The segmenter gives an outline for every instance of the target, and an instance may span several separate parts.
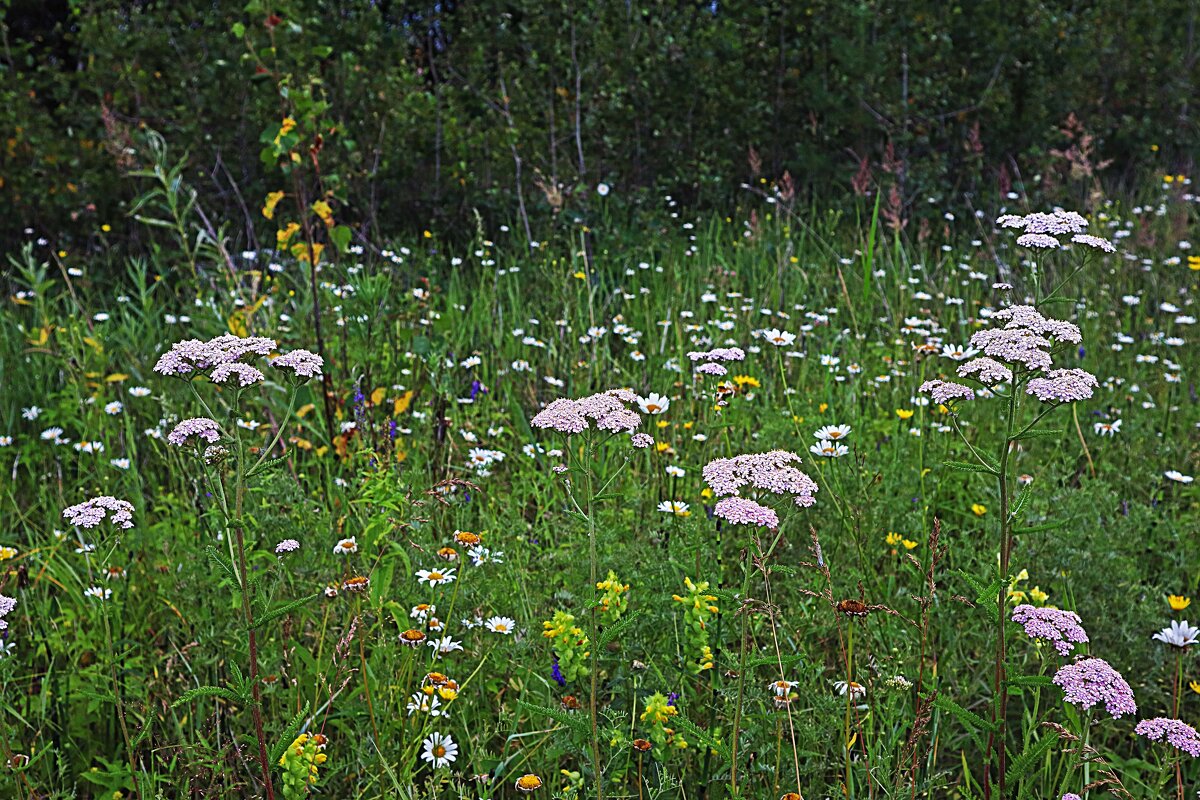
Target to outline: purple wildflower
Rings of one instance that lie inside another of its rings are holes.
[[[307,379],[321,376],[324,361],[321,356],[304,349],[297,349],[280,356],[271,361],[271,366],[280,369],[290,369],[297,378]]]
[[[946,404],[955,399],[970,400],[974,399],[974,391],[969,387],[964,385],[946,381],[935,379],[923,383],[919,388],[918,392],[930,394],[933,400],[940,404]]]
[[[1083,369],[1058,369],[1049,371],[1045,377],[1031,379],[1027,385],[1026,392],[1045,402],[1071,402],[1089,399],[1093,393],[1093,389],[1099,386],[1097,379]]]
[[[562,398],[551,402],[531,420],[531,426],[539,428],[548,428],[568,435],[579,433],[587,429],[588,425],[577,403],[571,399]]]
[[[1177,719],[1159,717],[1140,721],[1135,727],[1135,733],[1145,736],[1153,741],[1165,741],[1176,749],[1187,753],[1194,758],[1200,757],[1200,734],[1191,726]]]
[[[1032,370],[1048,368],[1052,362],[1051,356],[1047,350],[1052,344],[1049,340],[1024,328],[992,328],[974,333],[969,344],[973,347],[982,350],[985,355],[1010,364],[1019,363]]]
[[[709,363],[703,363],[697,366],[695,370],[696,373],[721,377],[727,374],[727,369],[718,363]]]
[[[713,514],[733,524],[751,525],[775,529],[779,528],[779,518],[775,511],[751,500],[736,496],[722,498],[716,505]]]
[[[625,403],[636,402],[637,396],[626,390],[618,389],[592,395],[578,400],[562,398],[552,402],[531,420],[531,426],[542,428],[548,428],[568,435],[579,433],[589,428],[588,419],[594,420],[596,428],[614,433],[631,432],[641,424],[642,419],[640,415],[626,407]]]
[[[132,515],[134,508],[128,501],[120,500],[110,496],[99,496],[65,509],[62,514],[71,524],[83,528],[95,528],[111,511],[110,521],[115,525],[126,530],[133,527]]]
[[[1014,608],[1011,617],[1013,621],[1023,625],[1025,633],[1032,638],[1051,643],[1062,657],[1069,655],[1076,643],[1085,643],[1090,640],[1082,627],[1080,618],[1076,613],[1058,609],[1038,608],[1028,604],[1022,604]]]
[[[169,444],[180,447],[184,446],[191,437],[198,437],[210,443],[216,443],[220,438],[219,425],[210,418],[191,418],[180,421],[167,436]]]
[[[1091,657],[1060,667],[1052,681],[1062,689],[1066,701],[1085,710],[1103,702],[1106,710],[1114,718],[1135,714],[1137,707],[1132,691],[1125,679],[1103,659]]]
[[[1005,321],[1005,329],[1023,328],[1039,336],[1051,336],[1057,340],[1079,343],[1083,340],[1080,329],[1072,323],[1045,317],[1032,306],[1018,305],[1002,309],[993,313],[991,319]]]
[[[566,686],[567,682],[561,671],[557,656],[554,656],[553,659],[551,677],[562,687]]]

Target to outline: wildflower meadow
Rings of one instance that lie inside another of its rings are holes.
[[[1073,117],[1064,151],[1022,150],[967,188],[905,147],[847,163],[840,191],[809,185],[753,148],[702,192],[635,178],[634,153],[590,158],[602,145],[580,133],[587,82],[572,24],[547,92],[566,104],[553,158],[578,162],[556,174],[510,107],[509,82],[540,67],[497,59],[495,92],[478,102],[504,124],[486,149],[514,171],[511,185],[474,188],[466,148],[437,162],[481,198],[427,219],[375,212],[392,183],[368,181],[374,143],[350,137],[336,98],[372,95],[367,78],[303,37],[327,24],[253,1],[217,37],[241,53],[227,62],[274,105],[243,110],[241,148],[213,161],[198,137],[104,102],[92,108],[122,200],[28,216],[4,240],[0,357],[0,798],[326,798],[644,800],[977,800],[1184,799],[1200,789],[1200,523],[1200,400],[1196,397],[1200,214],[1185,148],[1120,162]],[[444,73],[415,69],[403,97],[449,91],[436,126],[476,126],[452,104],[472,96],[448,55]],[[456,38],[428,35],[430,52],[452,54]],[[712,5],[698,11],[717,20],[749,12]],[[5,171],[41,169],[10,157]]]

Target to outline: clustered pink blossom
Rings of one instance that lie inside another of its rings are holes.
[[[108,516],[111,511],[110,522],[123,529],[133,528],[132,514],[135,508],[128,501],[120,500],[110,496],[100,496],[88,500],[82,503],[64,509],[62,516],[75,526],[83,528],[94,528]]]
[[[960,377],[966,377],[977,373],[977,380],[988,385],[1011,381],[1013,376],[1011,370],[999,362],[989,357],[980,357],[971,360],[959,366],[957,373]]]
[[[744,360],[745,354],[741,348],[735,347],[719,348],[708,351],[692,351],[687,354],[689,359],[694,362],[701,361],[715,362],[740,361]]]
[[[1070,654],[1075,644],[1089,642],[1088,636],[1081,625],[1080,617],[1074,612],[1057,609],[1035,607],[1029,604],[1022,604],[1015,607],[1011,616],[1012,620],[1022,625],[1026,634],[1032,638],[1051,643],[1062,657]]]
[[[274,551],[276,554],[280,554],[292,552],[300,548],[300,543],[295,539],[288,538],[281,541],[277,544]]]
[[[266,337],[239,337],[232,334],[225,334],[205,342],[197,339],[185,340],[177,343],[157,361],[154,371],[167,376],[181,376],[210,369],[218,365],[238,361],[248,355],[268,356],[276,347],[276,341]]]
[[[631,438],[631,443],[634,448],[644,449],[654,444],[653,438],[649,435],[645,433],[636,433]]]
[[[198,372],[213,370],[210,379],[221,384],[235,375],[243,387],[266,379],[261,371],[243,362],[245,358],[252,356],[267,357],[278,347],[276,341],[267,337],[241,337],[230,334],[224,334],[206,342],[196,339],[180,341],[160,357],[154,368],[155,372],[168,376],[186,377]],[[277,368],[291,370],[297,378],[319,377],[324,363],[320,356],[305,350],[295,350],[271,360],[271,365]]]
[[[720,364],[707,362],[701,364],[696,367],[695,372],[719,377],[727,374],[727,369]]]
[[[1187,753],[1194,758],[1200,757],[1200,734],[1191,726],[1179,720],[1165,717],[1141,720],[1135,727],[1135,733],[1146,737],[1154,741],[1165,741],[1176,749]]]
[[[1056,210],[1050,213],[1035,212],[1024,216],[1008,214],[1000,216],[996,223],[1002,227],[1022,229],[1028,233],[1060,235],[1071,233],[1079,233],[1086,229],[1088,223],[1086,219],[1076,212],[1060,210]]]
[[[1050,235],[1034,233],[1027,233],[1017,237],[1017,244],[1024,247],[1043,249],[1054,249],[1060,247],[1059,241],[1054,237]]]
[[[17,600],[0,594],[0,631],[7,629],[9,623],[3,618],[17,607]]]
[[[297,378],[321,377],[324,362],[321,356],[304,349],[297,349],[280,356],[271,361],[271,366],[280,369],[291,369]]]
[[[974,391],[968,386],[938,379],[934,379],[924,382],[919,388],[919,392],[930,394],[933,400],[940,404],[946,404],[955,399],[970,400],[974,399]]]
[[[1077,234],[1072,237],[1071,241],[1075,243],[1082,244],[1086,246],[1101,250],[1108,253],[1112,253],[1116,251],[1116,247],[1112,242],[1105,238],[1084,234]]]
[[[736,495],[743,486],[776,494],[793,495],[797,505],[801,507],[811,507],[815,501],[814,495],[818,490],[817,484],[807,475],[792,464],[801,463],[801,457],[789,451],[777,450],[758,454],[745,454],[730,458],[718,458],[708,463],[703,469],[704,480],[717,496]]]
[[[210,374],[210,380],[216,383],[224,383],[231,377],[236,377],[240,386],[245,387],[265,380],[264,374],[259,370],[251,365],[240,362],[228,362],[217,365]]]
[[[982,351],[985,355],[1010,364],[1019,363],[1031,370],[1048,368],[1053,362],[1047,349],[1052,345],[1050,341],[1024,328],[992,328],[976,332],[971,339],[971,346]]]
[[[779,518],[775,511],[754,501],[737,496],[731,496],[719,500],[714,509],[714,515],[733,524],[751,525],[775,529],[779,528]]]
[[[1131,688],[1124,678],[1103,659],[1090,657],[1062,666],[1054,676],[1053,682],[1063,690],[1065,701],[1086,710],[1102,702],[1112,718],[1135,714],[1137,707]]]
[[[193,437],[197,437],[211,443],[217,442],[220,438],[220,431],[218,423],[214,419],[201,417],[181,420],[167,436],[168,443],[175,446],[182,447]]]
[[[1026,305],[1015,305],[994,312],[990,319],[1004,321],[1006,329],[1025,329],[1038,336],[1049,336],[1059,341],[1064,341],[1079,344],[1082,340],[1081,330],[1074,323],[1045,317],[1032,306]]]
[[[1082,800],[1079,794],[1069,792],[1062,795],[1061,800]]]
[[[1032,379],[1027,383],[1026,392],[1045,402],[1072,402],[1089,399],[1093,393],[1093,389],[1099,386],[1097,379],[1083,369],[1058,369],[1049,371],[1046,376]]]
[[[596,394],[577,400],[562,398],[551,402],[531,420],[531,426],[553,430],[569,435],[581,433],[589,428],[589,420],[593,421],[596,428],[614,433],[631,433],[643,422],[640,415],[626,407],[626,403],[637,402],[637,396],[628,390],[616,389]],[[640,439],[633,442],[634,446],[647,446],[653,441],[639,445]]]

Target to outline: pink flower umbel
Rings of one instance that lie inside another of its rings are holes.
[[[131,503],[108,496],[99,496],[65,509],[62,514],[71,524],[81,528],[94,528],[107,517],[111,523],[123,529],[135,527],[131,517],[134,509]]]
[[[1027,394],[1035,396],[1043,402],[1074,402],[1091,398],[1093,391],[1099,384],[1095,376],[1081,369],[1058,369],[1047,372],[1045,377],[1031,379],[1026,388]]]
[[[1069,655],[1076,643],[1086,643],[1090,640],[1081,625],[1080,617],[1073,612],[1058,609],[1040,608],[1027,604],[1022,604],[1013,609],[1011,619],[1023,626],[1026,634],[1031,638],[1051,643],[1062,657]]]
[[[1200,757],[1200,734],[1191,726],[1177,719],[1159,717],[1140,721],[1135,728],[1135,733],[1144,736],[1153,741],[1164,741],[1176,749],[1186,753],[1195,758]]]
[[[1114,718],[1135,714],[1137,707],[1131,688],[1122,676],[1105,661],[1099,658],[1085,658],[1074,663],[1065,665],[1058,670],[1053,679],[1054,683],[1062,688],[1066,701],[1085,710],[1103,702],[1107,712]]]
[[[779,518],[775,511],[751,500],[736,496],[724,498],[717,503],[713,512],[716,516],[734,524],[751,525],[775,529],[779,528]]]
[[[778,495],[793,495],[797,506],[810,507],[815,501],[814,496],[818,489],[817,484],[806,474],[793,465],[801,462],[800,456],[788,451],[777,450],[764,453],[740,455],[732,458],[715,459],[703,468],[704,480],[717,496],[736,495],[744,486]]]
[[[919,392],[929,394],[936,403],[946,404],[954,400],[974,400],[974,391],[968,386],[938,379],[924,382],[919,388]]]
[[[642,422],[641,415],[625,406],[629,403],[636,403],[639,399],[631,392],[618,389],[596,394],[577,400],[563,398],[553,401],[530,420],[533,427],[552,430],[568,435],[582,433],[594,424],[595,428],[613,433],[632,433]],[[641,446],[640,440],[633,442],[634,446]]]
[[[179,447],[185,446],[191,438],[196,437],[211,444],[217,442],[220,438],[220,432],[218,424],[210,418],[193,418],[183,420],[169,433],[167,439],[170,444]]]
[[[280,356],[271,361],[271,366],[277,369],[290,370],[297,378],[306,379],[321,376],[324,362],[321,356],[304,349],[297,349]]]

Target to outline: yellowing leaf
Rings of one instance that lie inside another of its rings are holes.
[[[371,403],[374,405],[379,405],[385,398],[386,394],[386,390],[383,386],[373,391],[371,395]]]
[[[321,219],[327,227],[333,227],[334,221],[331,206],[325,200],[317,200],[311,205],[312,209]]]
[[[127,380],[130,376],[124,373],[114,373],[107,376],[104,380],[108,383],[112,383],[121,382]]]
[[[300,225],[295,222],[290,222],[287,226],[277,231],[277,246],[282,247],[286,246],[291,238],[300,230]]]
[[[283,191],[276,191],[268,194],[266,198],[262,209],[262,213],[265,218],[269,220],[273,219],[277,205],[284,198],[285,194]]]
[[[29,343],[36,346],[40,346],[45,345],[48,341],[50,330],[50,326],[44,326],[38,330],[37,335],[28,339]]]
[[[313,403],[308,403],[299,408],[296,412],[296,415],[301,418],[305,417],[309,413],[313,411],[315,407]]]
[[[101,354],[103,351],[103,345],[95,339],[91,337],[85,337],[82,341],[92,347],[97,354]]]

